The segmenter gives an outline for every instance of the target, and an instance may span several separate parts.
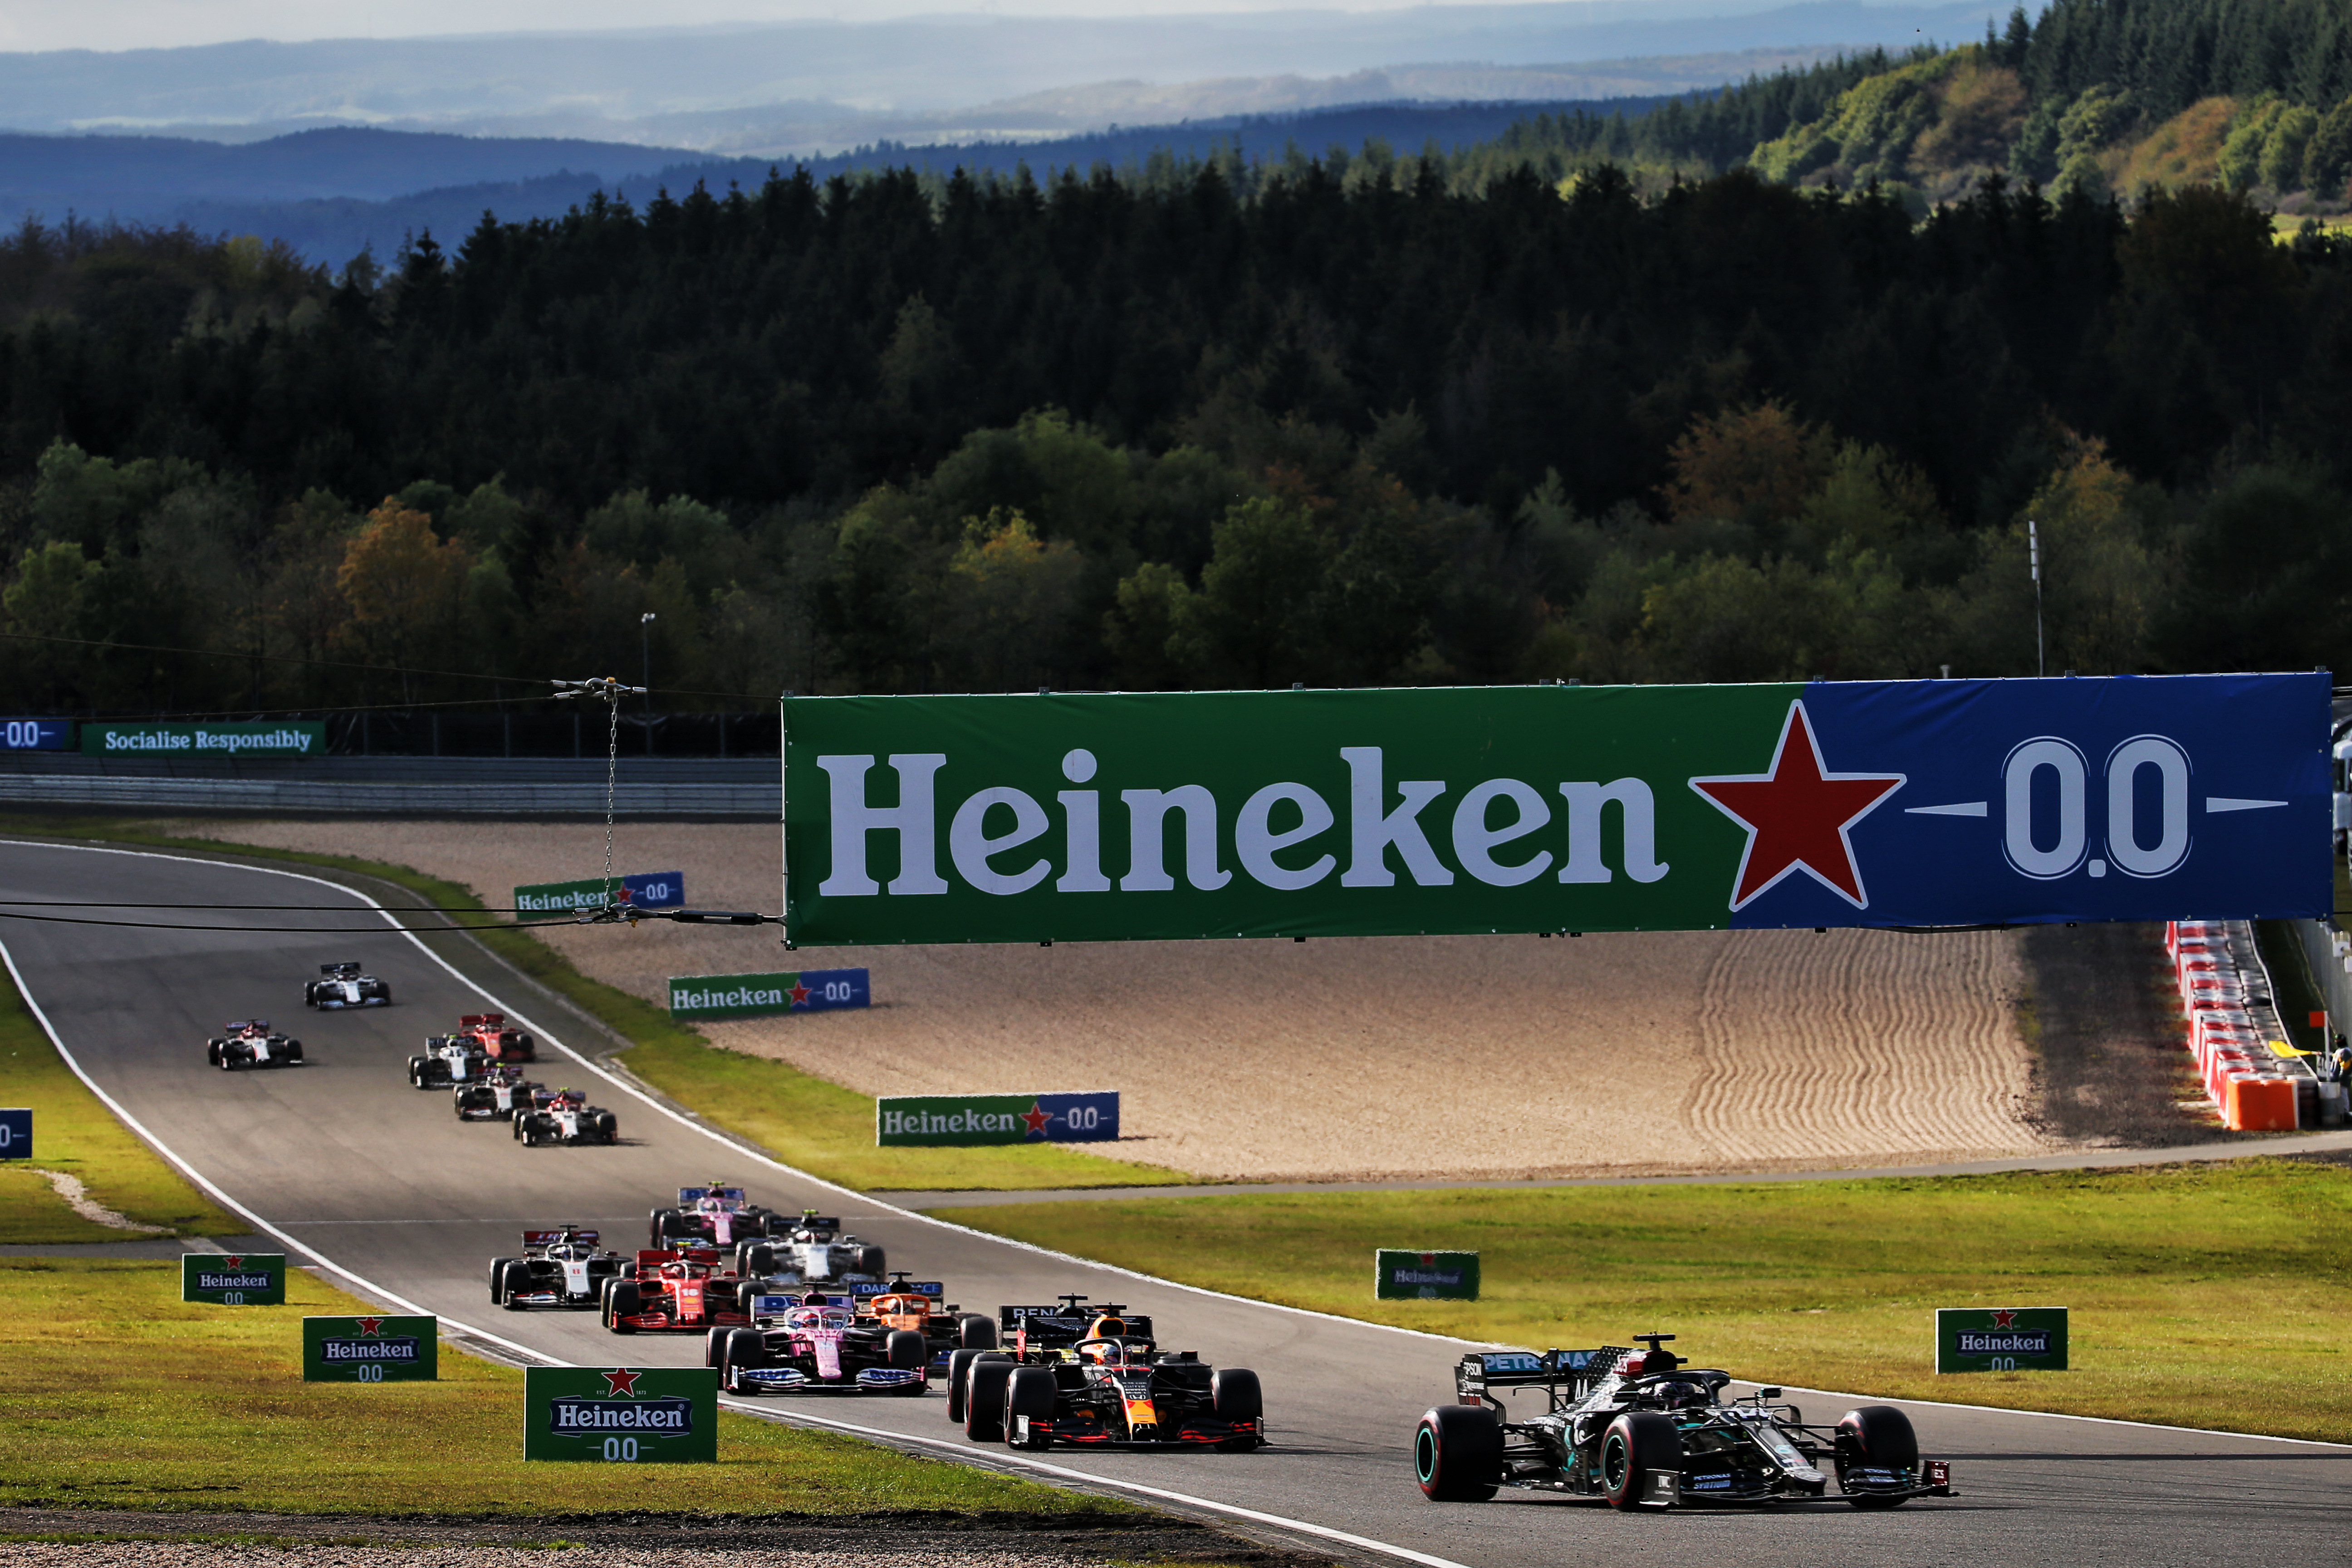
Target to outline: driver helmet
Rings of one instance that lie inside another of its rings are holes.
[[[1671,1378],[1656,1385],[1656,1394],[1666,1408],[1678,1409],[1705,1406],[1710,1403],[1706,1386],[1696,1380],[1683,1378]]]

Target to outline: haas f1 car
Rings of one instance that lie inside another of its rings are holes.
[[[528,1230],[522,1233],[522,1257],[495,1258],[488,1270],[491,1302],[514,1311],[535,1307],[593,1309],[599,1307],[605,1281],[619,1279],[625,1263],[616,1252],[598,1249],[599,1232],[567,1225],[556,1229]]]
[[[770,1209],[748,1203],[743,1188],[713,1184],[678,1188],[677,1205],[654,1208],[650,1213],[649,1247],[661,1248],[683,1244],[736,1251],[739,1270],[744,1260],[737,1245],[748,1238],[763,1237],[784,1230],[788,1222]]]
[[[750,1327],[710,1330],[707,1342],[706,1363],[719,1371],[721,1387],[734,1393],[832,1392],[922,1394],[928,1387],[930,1347],[921,1331],[891,1325],[884,1317],[861,1315],[849,1299],[813,1291],[803,1295],[762,1295],[752,1298]]]
[[[477,1078],[457,1084],[453,1091],[454,1112],[460,1121],[509,1121],[531,1104],[534,1093],[545,1090],[544,1084],[524,1079],[520,1066],[493,1062]]]
[[[362,964],[356,962],[320,964],[321,979],[306,983],[304,989],[304,1005],[314,1008],[330,1009],[392,1005],[390,985],[382,979],[363,973]]]
[[[1040,1451],[1058,1443],[1087,1447],[1210,1447],[1245,1452],[1265,1443],[1260,1385],[1254,1371],[1211,1368],[1194,1352],[1160,1351],[1152,1337],[1150,1320],[1112,1303],[1088,1308],[1082,1294],[1051,1306],[1008,1306],[1000,1310],[1001,1329],[1011,1335],[1012,1349],[958,1351],[950,1358],[949,1417],[963,1423],[968,1437]]]
[[[1922,1459],[1908,1417],[1891,1406],[1865,1406],[1845,1413],[1833,1428],[1811,1426],[1771,1387],[1727,1404],[1721,1396],[1731,1377],[1720,1370],[1693,1368],[1662,1345],[1672,1334],[1633,1335],[1646,1347],[1472,1354],[1460,1361],[1456,1376],[1459,1403],[1427,1411],[1415,1435],[1414,1459],[1420,1489],[1434,1501],[1486,1501],[1504,1486],[1604,1500],[1619,1509],[1697,1503],[1762,1504],[1825,1496],[1833,1472],[1840,1497],[1858,1509],[1892,1508],[1917,1496],[1951,1496],[1948,1464]],[[1543,1405],[1520,1417],[1508,1408],[1513,1395]]]
[[[719,1268],[723,1256],[713,1248],[644,1249],[602,1287],[600,1305],[604,1326],[617,1333],[653,1331],[696,1331],[751,1326],[757,1285]]]
[[[235,1020],[226,1025],[224,1034],[207,1041],[207,1062],[226,1071],[246,1067],[281,1067],[300,1064],[304,1060],[301,1042],[274,1032],[268,1019]]]
[[[841,1233],[841,1221],[809,1209],[793,1221],[772,1221],[771,1239],[739,1241],[736,1249],[740,1272],[766,1279],[780,1286],[846,1288],[857,1284],[882,1284],[888,1277],[884,1248],[861,1243],[856,1237]]]
[[[587,1104],[583,1091],[566,1088],[551,1090],[537,1089],[530,1092],[527,1105],[519,1106],[512,1114],[513,1138],[529,1148],[546,1143],[570,1144],[589,1143],[613,1144],[617,1142],[617,1121],[610,1110]]]

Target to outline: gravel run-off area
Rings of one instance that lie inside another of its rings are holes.
[[[1118,1089],[1126,1136],[1098,1151],[1215,1179],[1318,1180],[1398,1176],[1516,1179],[1967,1161],[2052,1152],[2033,1103],[2033,1058],[2017,1026],[2023,972],[2016,932],[1911,934],[1860,931],[1447,937],[1101,944],[926,946],[782,951],[773,928],[698,928],[650,922],[635,927],[535,927],[588,974],[661,1003],[668,977],[861,966],[872,971],[872,1009],[698,1026],[716,1046],[775,1058],[866,1094]],[[600,875],[602,825],[395,821],[212,821],[170,824],[176,833],[401,863],[468,886],[493,906],[509,904],[514,885]],[[778,910],[778,833],[772,825],[622,823],[616,834],[615,871],[681,870],[693,906]]]

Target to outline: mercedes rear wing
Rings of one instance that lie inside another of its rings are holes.
[[[1463,1404],[1486,1405],[1491,1391],[1541,1387],[1553,1392],[1555,1404],[1582,1399],[1632,1352],[1630,1347],[1603,1346],[1591,1349],[1554,1349],[1539,1354],[1528,1352],[1481,1352],[1463,1357],[1456,1368],[1457,1394]]]

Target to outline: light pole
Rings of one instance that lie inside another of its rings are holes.
[[[2038,542],[2038,528],[2034,520],[2029,520],[2029,539],[2030,566],[2036,597],[2037,677],[2047,677],[2042,620],[2042,590]]]

